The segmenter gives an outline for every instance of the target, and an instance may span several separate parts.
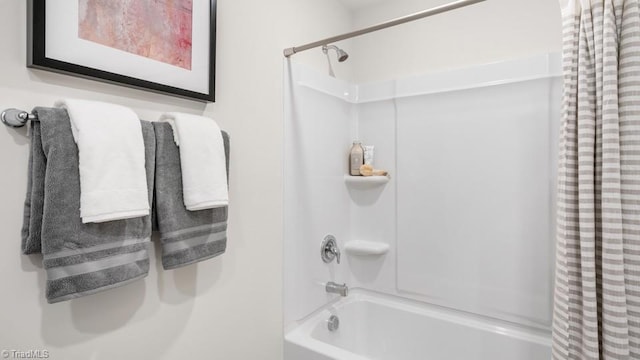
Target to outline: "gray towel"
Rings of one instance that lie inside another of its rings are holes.
[[[188,211],[184,204],[179,149],[174,140],[172,128],[168,123],[153,123],[156,134],[156,158],[155,213],[162,246],[162,261],[164,269],[172,269],[209,259],[225,252],[226,247],[227,207],[194,211]],[[229,135],[222,131],[225,150],[227,171],[229,164]]]
[[[22,249],[25,254],[42,253],[44,267],[46,271],[46,297],[49,304],[91,294],[130,283],[146,276],[149,268],[149,249],[151,230],[151,216],[101,223],[83,224],[80,217],[80,187],[78,163],[78,150],[73,138],[69,118],[65,109],[37,108],[33,110],[41,122],[33,122],[31,149],[29,164],[29,178],[22,233]],[[145,145],[146,167],[150,202],[151,204],[155,164],[155,134],[151,123],[142,121],[142,128]]]

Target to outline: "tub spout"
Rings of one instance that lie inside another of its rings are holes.
[[[345,283],[341,285],[333,282],[328,282],[325,287],[326,291],[326,292],[331,293],[338,294],[343,297],[346,297],[348,294],[348,287]]]

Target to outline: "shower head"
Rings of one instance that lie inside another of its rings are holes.
[[[336,51],[337,57],[339,62],[343,62],[347,60],[349,56],[345,51],[334,45],[324,45],[322,48],[323,54],[327,54],[329,49],[333,49]]]

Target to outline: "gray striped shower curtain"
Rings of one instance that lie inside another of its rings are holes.
[[[592,0],[570,1],[563,0],[563,56],[564,90],[558,181],[556,273],[553,325],[552,359],[640,359],[640,0]]]

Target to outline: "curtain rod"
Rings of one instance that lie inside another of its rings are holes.
[[[438,14],[475,4],[487,0],[461,0],[401,17],[369,27],[340,35],[327,38],[299,46],[288,48],[284,50],[284,56],[289,57],[299,52],[347,39],[384,29],[402,24]]]

